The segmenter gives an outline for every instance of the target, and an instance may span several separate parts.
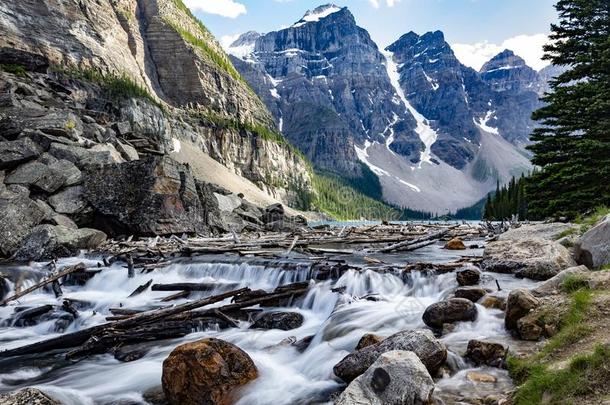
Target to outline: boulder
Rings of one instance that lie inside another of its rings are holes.
[[[83,133],[83,124],[80,118],[70,111],[52,111],[39,116],[23,117],[18,124],[22,130],[39,131],[52,136],[69,139],[77,142],[79,138]]]
[[[49,66],[49,62],[48,58],[42,55],[11,47],[0,47],[0,64],[17,65],[21,66],[26,70],[41,73],[46,73]]]
[[[116,149],[126,161],[140,160],[139,159],[139,155],[136,149],[132,146],[128,144],[117,141],[116,144]]]
[[[506,305],[505,324],[506,329],[513,332],[517,332],[517,322],[540,304],[540,301],[529,291],[525,289],[517,289],[510,292],[508,296]]]
[[[260,329],[274,329],[289,330],[298,328],[303,324],[304,318],[302,314],[294,312],[265,312],[257,317],[255,321],[252,323],[251,328]]]
[[[452,323],[462,321],[474,321],[477,316],[477,310],[472,301],[464,298],[450,298],[450,299],[432,304],[426,308],[422,317],[425,324],[433,329],[440,330],[445,323]]]
[[[471,268],[466,269],[462,270],[456,272],[456,280],[460,286],[470,286],[478,284],[480,279],[481,273],[477,269]]]
[[[100,166],[88,166],[83,184],[85,198],[93,208],[94,227],[101,229],[112,235],[128,234],[151,235],[160,235],[205,232],[206,224],[210,222],[210,218],[218,217],[218,213],[211,204],[206,203],[211,199],[205,196],[206,189],[196,185],[189,168],[168,157],[150,156],[136,161]],[[203,200],[207,205],[201,205]]]
[[[253,380],[258,376],[257,368],[248,354],[233,344],[214,338],[209,338],[177,346],[163,362],[162,384],[166,399],[172,405],[197,405],[201,404],[222,405],[233,403],[235,390]]]
[[[234,194],[225,195],[214,193],[214,197],[215,197],[218,203],[218,209],[223,213],[230,213],[234,211],[234,210],[242,205],[242,199]]]
[[[444,248],[450,250],[465,250],[466,246],[465,245],[461,239],[456,237],[450,240],[445,244]]]
[[[490,309],[494,309],[505,310],[506,306],[506,299],[502,297],[500,297],[493,295],[488,295],[483,298],[483,299],[481,303],[484,307]]]
[[[266,207],[261,219],[265,224],[270,224],[268,223],[283,221],[284,219],[284,209],[283,205],[279,203],[275,203]]]
[[[80,181],[81,175],[80,170],[72,163],[66,160],[59,160],[45,153],[38,160],[28,162],[20,166],[7,176],[5,182],[8,184],[21,184],[36,188],[47,193],[52,193],[64,186],[76,184]]]
[[[49,148],[49,153],[53,156],[59,159],[64,159],[78,165],[91,164],[97,164],[104,165],[116,163],[110,151],[106,149],[98,150],[90,150],[77,145],[60,143],[53,142]]]
[[[357,377],[365,372],[377,359],[383,353],[394,350],[402,350],[413,351],[419,358],[431,374],[435,374],[436,372],[445,361],[447,357],[447,350],[444,344],[434,337],[431,331],[427,330],[415,330],[413,331],[402,331],[388,337],[379,343],[368,346],[362,349],[349,354],[334,366],[333,370],[336,376],[349,383]]]
[[[539,230],[536,226],[525,225],[515,230],[512,229],[499,237],[499,241],[489,242],[485,248],[481,268],[485,271],[514,274],[519,277],[524,277],[536,280],[545,280],[551,278],[562,270],[577,265],[569,251],[551,238],[558,229],[567,229],[571,227],[553,227],[548,230],[545,226]]]
[[[38,157],[42,153],[42,149],[29,138],[22,138],[12,141],[4,141],[0,142],[0,169],[11,169],[21,164]]]
[[[74,229],[78,229],[78,228],[77,224],[68,217],[64,215],[59,214],[55,214],[50,217],[49,221],[54,225],[59,225],[67,228]]]
[[[50,259],[57,257],[72,256],[78,254],[80,249],[92,249],[96,248],[106,240],[106,235],[102,232],[98,230],[85,228],[77,229],[68,228],[63,226],[56,226],[46,224],[35,227],[24,239],[15,254],[15,259],[20,261]]]
[[[568,276],[583,275],[589,273],[589,269],[586,266],[582,265],[569,268],[562,271],[555,276],[541,283],[534,289],[532,291],[533,294],[538,297],[555,294],[561,291],[562,286],[564,281]]]
[[[6,278],[0,272],[0,301],[4,300],[4,299],[8,294],[10,291],[10,286]]]
[[[467,349],[465,357],[471,361],[477,366],[484,365],[495,367],[504,367],[507,353],[507,348],[502,345],[502,344],[477,340],[470,340],[468,343]]]
[[[494,376],[489,374],[472,371],[471,371],[467,373],[467,377],[470,381],[475,382],[489,383],[493,383],[497,382],[497,377]]]
[[[84,188],[81,186],[73,186],[67,188],[60,192],[52,196],[48,200],[49,204],[53,207],[55,211],[61,214],[75,214],[81,212],[87,205],[87,200],[85,199]]]
[[[539,323],[539,316],[531,316],[525,315],[525,316],[517,320],[516,334],[521,340],[534,341],[538,341],[543,335],[544,331],[543,327],[545,323],[541,322],[542,326]]]
[[[408,351],[395,350],[381,354],[366,372],[354,379],[336,401],[336,405],[383,405],[390,404],[413,405],[432,404],[432,396],[435,386],[432,378],[424,365],[415,353]]]
[[[96,154],[102,155],[107,153],[111,159],[112,163],[121,163],[125,162],[125,160],[120,152],[110,143],[105,143],[101,144],[97,144],[90,148],[89,152]],[[95,163],[97,162],[92,162]]]
[[[575,256],[578,263],[582,264],[592,269],[598,269],[606,265],[610,264],[610,215],[608,215],[597,224],[582,235],[575,245]]]
[[[12,393],[0,394],[0,404],[5,405],[61,405],[61,403],[40,390],[35,388],[24,388],[20,390]]]
[[[19,193],[14,193],[8,190],[6,190],[0,194],[0,255],[7,257],[11,255],[16,251],[24,237],[36,226],[46,218],[47,214],[36,202],[30,199],[27,194]]]
[[[366,347],[376,344],[382,341],[383,339],[381,336],[369,333],[365,333],[361,338],[357,344],[355,350],[357,351],[365,348]]]
[[[468,286],[470,287],[461,287],[457,288],[454,294],[455,298],[464,298],[476,303],[484,296],[488,293],[484,288],[478,287]]]

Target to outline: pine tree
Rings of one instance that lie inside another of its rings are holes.
[[[550,43],[544,47],[546,59],[557,65],[569,67],[567,71],[551,81],[551,92],[542,97],[546,105],[534,113],[533,118],[543,124],[535,130],[531,138],[535,143],[528,148],[534,153],[533,163],[542,168],[531,176],[526,188],[530,215],[536,218],[559,215],[574,216],[598,206],[610,204],[610,0],[559,0],[556,6],[559,16],[559,23],[551,26]]]

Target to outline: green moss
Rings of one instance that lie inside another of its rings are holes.
[[[65,127],[66,129],[71,130],[75,129],[76,125],[75,121],[70,119],[66,122]]]
[[[6,72],[14,74],[18,76],[22,77],[26,75],[26,70],[24,66],[17,64],[0,64],[0,69]]]
[[[567,368],[560,370],[552,370],[542,364],[534,364],[513,358],[509,359],[509,368],[511,372],[511,376],[521,383],[515,395],[514,400],[516,405],[533,405],[542,403],[544,398],[544,404],[573,404],[582,403],[579,398],[594,393],[601,388],[605,387],[610,376],[610,369],[607,365],[610,360],[610,348],[602,345],[597,345],[592,354],[582,355],[574,357]]]

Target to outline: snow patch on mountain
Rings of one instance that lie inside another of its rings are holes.
[[[420,139],[425,146],[425,150],[421,152],[419,168],[421,168],[423,162],[433,164],[431,159],[432,157],[431,148],[438,138],[438,134],[429,124],[428,120],[413,107],[409,102],[400,84],[400,75],[397,64],[393,61],[393,52],[384,49],[383,53],[386,59],[386,63],[385,64],[390,81],[400,99],[403,103],[408,111],[412,114],[416,121],[417,125],[415,129],[416,133],[419,135]]]
[[[296,23],[292,25],[293,29],[299,27],[311,22],[316,22],[324,18],[328,17],[328,16],[341,10],[341,8],[335,5],[327,5],[325,6],[321,6],[313,10],[308,11],[303,18]]]
[[[499,135],[499,131],[498,128],[495,128],[488,125],[489,120],[491,119],[495,112],[490,110],[491,111],[487,111],[486,115],[484,118],[477,120],[473,117],[473,122],[481,129],[489,133],[496,134],[494,135]]]

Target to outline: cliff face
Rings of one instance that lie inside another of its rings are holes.
[[[80,72],[89,70],[126,77],[141,86],[164,107],[165,113],[149,103],[125,103],[118,108],[119,118],[131,121],[140,134],[154,141],[156,147],[163,152],[170,152],[178,142],[190,142],[238,174],[252,181],[262,189],[287,203],[294,203],[294,184],[309,188],[309,178],[305,163],[287,147],[283,146],[270,113],[237,72],[222,49],[205,27],[194,18],[180,0],[127,0],[93,1],[52,0],[48,1],[26,0],[20,2],[0,4],[0,46],[21,49],[46,56],[52,65]]]

